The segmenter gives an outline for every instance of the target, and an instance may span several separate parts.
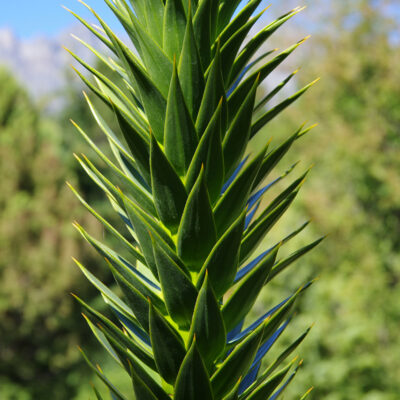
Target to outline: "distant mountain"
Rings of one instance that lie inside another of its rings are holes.
[[[68,67],[73,61],[72,57],[64,50],[63,46],[67,47],[75,52],[84,59],[89,61],[93,59],[92,53],[73,38],[69,33],[72,32],[79,37],[88,43],[97,47],[99,46],[98,41],[89,31],[82,27],[76,26],[54,37],[39,36],[29,39],[22,40],[16,36],[12,30],[4,28],[0,30],[0,64],[10,69],[21,82],[26,85],[35,99],[55,92],[66,84],[66,71]]]

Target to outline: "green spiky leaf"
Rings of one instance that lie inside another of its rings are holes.
[[[186,104],[179,80],[177,68],[175,60],[174,61],[173,72],[169,90],[165,123],[164,144],[165,154],[179,176],[185,176],[198,143],[196,130],[191,116]]]
[[[146,400],[157,400],[157,398],[144,382],[140,378],[136,373],[134,369],[132,367],[131,372],[131,374],[134,391],[135,395],[137,399]]]
[[[228,331],[234,328],[248,314],[255,302],[260,292],[263,287],[274,264],[279,249],[279,245],[265,260],[261,261],[257,267],[243,279],[238,287],[225,303],[222,309],[223,318]]]
[[[182,270],[153,239],[153,243],[154,255],[157,267],[163,293],[167,309],[172,318],[181,328],[185,329],[189,328],[197,296],[197,291],[190,279]]]
[[[204,75],[197,43],[195,37],[192,18],[190,14],[187,20],[187,25],[183,45],[182,52],[179,61],[179,79],[181,83],[183,95],[188,108],[193,119],[195,119],[200,106],[203,91],[205,86]]]
[[[222,353],[226,345],[226,331],[221,311],[213,290],[209,281],[208,273],[207,273],[199,293],[194,311],[189,338],[189,343],[195,336],[198,348],[208,368]]]
[[[222,100],[221,100],[210,122],[201,138],[191,162],[186,178],[186,186],[189,191],[195,183],[202,167],[204,165],[207,185],[208,190],[211,201],[214,204],[216,200],[219,196],[223,185],[225,176],[223,155],[221,137]]]
[[[294,359],[290,364],[277,373],[267,380],[259,385],[251,392],[247,398],[250,400],[263,400],[269,398],[283,380],[293,365],[295,361]]]
[[[264,329],[264,325],[262,325],[256,330],[231,353],[212,377],[211,380],[213,391],[215,396],[221,397],[228,393],[232,389],[239,378],[245,374],[251,365],[263,336]]]
[[[253,160],[251,160],[248,164],[232,183],[226,191],[220,198],[214,209],[216,226],[219,234],[221,234],[238,215],[238,214],[242,212],[245,206],[251,190],[251,188],[261,165],[266,149],[265,147]]]
[[[186,28],[186,14],[183,5],[182,0],[166,0],[163,25],[163,45],[164,51],[168,54],[171,59],[178,56],[181,52]]]
[[[149,321],[151,343],[154,355],[155,362],[158,370],[163,379],[170,384],[174,384],[182,362],[186,354],[184,343],[175,330],[155,308],[150,304]]]
[[[198,178],[188,198],[183,214],[178,233],[177,245],[179,255],[190,270],[200,270],[204,262],[217,240],[214,218],[205,182],[204,169],[202,169]]]
[[[238,266],[239,257],[240,243],[244,226],[246,214],[243,212],[219,240],[214,247],[203,265],[201,272],[203,278],[208,270],[210,282],[215,292],[218,300],[232,284],[234,280]]]
[[[210,380],[201,356],[196,345],[196,340],[193,340],[192,344],[187,353],[185,358],[182,363],[176,382],[174,400],[212,400],[214,399],[211,388]]]
[[[222,99],[222,127],[225,128],[226,112],[226,96],[221,67],[221,61],[220,48],[218,44],[216,54],[214,58],[207,77],[206,84],[200,107],[196,122],[196,128],[200,138],[205,131],[210,121],[216,110],[221,99]]]
[[[151,141],[150,161],[152,184],[153,194],[155,198],[155,205],[160,219],[171,231],[176,232],[178,228],[187,199],[187,194],[183,184],[176,172],[160,148],[153,135]]]
[[[256,93],[258,85],[258,79],[256,79],[253,86],[247,96],[243,101],[243,103],[239,110],[223,140],[224,163],[227,176],[229,176],[237,166],[238,162],[244,154],[246,148],[250,133],[252,115],[252,111],[254,107]]]

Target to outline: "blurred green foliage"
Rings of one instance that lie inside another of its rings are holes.
[[[89,250],[81,244],[71,225],[71,215],[87,221],[94,232],[101,233],[99,226],[76,204],[76,200],[65,185],[65,178],[77,180],[73,173],[60,162],[59,150],[56,145],[58,136],[62,134],[61,125],[41,117],[26,93],[8,72],[1,70],[0,75],[0,252],[0,336],[1,340],[0,355],[0,399],[45,399],[52,392],[52,399],[70,399],[74,393],[76,385],[83,380],[80,357],[75,346],[86,340],[86,330],[77,318],[79,310],[69,292],[81,289],[93,298],[94,292],[83,280],[71,260],[72,254],[82,257],[90,263],[92,259]]]

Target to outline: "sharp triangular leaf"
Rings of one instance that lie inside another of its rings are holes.
[[[320,79],[317,79],[304,87],[293,95],[283,101],[268,111],[263,115],[252,125],[251,132],[251,137],[255,136],[264,126],[300,97],[312,86]]]
[[[179,370],[186,353],[183,341],[178,335],[176,331],[162,316],[154,307],[150,305],[149,321],[151,342],[155,361],[159,372],[163,379],[170,384],[174,384]]]
[[[259,264],[240,284],[234,292],[228,299],[222,308],[222,312],[225,324],[228,331],[232,329],[247,315],[254,304],[274,264],[279,248],[278,246],[274,251],[272,251],[268,258],[261,262]]]
[[[150,165],[152,182],[152,189],[154,197],[156,209],[161,220],[174,234],[178,229],[181,218],[187,199],[187,194],[184,185],[160,148],[153,135],[151,138]]]
[[[325,237],[322,237],[311,243],[311,244],[307,245],[291,254],[290,256],[278,262],[274,267],[271,272],[271,274],[268,280],[271,280],[277,275],[301,257],[313,249],[323,241]]]
[[[250,133],[252,113],[254,106],[256,93],[258,85],[258,79],[256,79],[253,86],[246,97],[231,124],[228,131],[225,136],[223,142],[223,147],[225,171],[227,175],[230,175],[237,166],[245,151]]]
[[[192,18],[190,15],[187,20],[187,24],[182,51],[179,61],[179,79],[181,83],[183,95],[192,117],[195,121],[199,109],[205,86],[204,75],[203,69],[201,63],[198,47],[195,39]]]
[[[252,391],[250,393],[246,399],[251,400],[264,400],[269,398],[283,380],[293,365],[295,361],[294,359],[289,365],[278,372],[270,378],[260,384]]]
[[[178,325],[182,329],[189,329],[192,316],[197,296],[197,291],[190,279],[174,261],[166,254],[164,250],[160,248],[156,241],[153,240],[154,255],[158,271],[158,273],[167,309],[171,317]]]
[[[137,399],[144,400],[157,400],[157,398],[153,393],[137,374],[133,368],[131,368],[131,377],[135,395]]]
[[[171,60],[175,57],[179,57],[181,53],[184,35],[186,28],[186,14],[181,0],[166,0],[163,25],[163,46],[164,50],[169,56]]]
[[[212,400],[214,399],[211,388],[210,380],[201,356],[196,345],[196,340],[193,340],[192,344],[185,357],[182,364],[176,381],[175,388],[174,400]]]
[[[240,378],[235,386],[230,393],[229,393],[222,399],[225,400],[238,400],[239,398],[239,393],[240,385],[242,381],[242,378]]]
[[[165,154],[179,176],[183,177],[186,173],[197,146],[198,140],[196,130],[191,116],[185,102],[178,76],[177,67],[174,59],[173,72],[168,97],[165,121],[164,144]]]
[[[178,232],[177,244],[178,254],[190,270],[199,271],[212,248],[215,245],[217,238],[214,218],[206,186],[204,180],[204,170],[202,169],[195,185],[189,195],[183,214],[180,226]]]
[[[240,247],[240,242],[242,235],[246,214],[244,211],[219,240],[214,247],[203,265],[200,275],[204,279],[207,270],[208,271],[210,282],[215,292],[218,300],[232,284],[236,274],[238,266],[238,259]],[[202,282],[200,278],[198,282]]]
[[[188,171],[186,178],[186,186],[187,190],[191,190],[197,179],[202,166],[204,166],[208,191],[210,196],[211,202],[214,204],[216,200],[220,195],[225,176],[221,137],[221,123],[222,99],[199,142]]]
[[[266,149],[265,147],[243,170],[231,184],[219,200],[214,208],[215,220],[217,231],[219,235],[225,231],[235,218],[242,212],[246,205],[253,182],[258,172],[264,156]]]
[[[205,131],[210,121],[216,110],[222,97],[222,131],[224,131],[226,123],[226,97],[224,85],[221,68],[220,48],[218,44],[215,56],[212,63],[208,74],[205,88],[196,122],[196,128],[200,138]]]
[[[196,336],[197,346],[208,369],[212,364],[222,353],[225,348],[226,338],[226,332],[222,316],[219,305],[209,281],[207,272],[204,281],[199,293],[194,311],[192,323],[189,336],[189,342]]]
[[[283,202],[262,219],[252,228],[245,235],[241,245],[240,260],[242,262],[248,258],[257,247],[265,235],[280,218],[283,214],[288,208],[296,196],[297,191],[290,196]]]
[[[151,355],[125,334],[114,324],[108,319],[88,305],[79,298],[75,296],[79,303],[85,308],[96,323],[100,324],[100,328],[106,336],[109,336],[113,338],[119,343],[128,349],[144,363],[150,368],[155,369],[156,366],[153,359]]]
[[[261,341],[263,334],[264,326],[262,325],[248,337],[245,341],[235,348],[225,360],[212,377],[211,381],[214,394],[217,398],[222,397],[232,389],[239,378],[245,374],[251,365]]]
[[[152,36],[162,48],[163,40],[163,30],[164,8],[164,0],[142,0],[146,4],[144,5],[145,11],[145,18],[148,32],[150,32]],[[133,3],[137,3],[134,0]]]
[[[140,172],[148,185],[152,184],[151,183],[150,175],[149,156],[149,143],[140,135],[132,124],[128,120],[124,112],[117,107],[117,106],[113,104],[113,109],[117,118],[121,131],[126,142],[134,158]]]

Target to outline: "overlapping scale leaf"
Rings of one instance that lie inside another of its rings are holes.
[[[277,373],[267,380],[256,387],[245,399],[252,400],[261,400],[268,399],[277,388],[283,380],[291,368],[295,361],[294,359],[290,364]]]
[[[181,364],[185,357],[186,353],[183,341],[177,332],[157,310],[150,304],[149,321],[151,343],[157,368],[162,378],[169,384],[174,384],[180,368]]]
[[[239,263],[240,244],[244,227],[246,213],[243,212],[218,241],[212,249],[201,270],[198,282],[201,283],[207,272],[208,273],[211,284],[218,299],[220,299],[231,286],[234,280]]]
[[[218,201],[214,209],[216,226],[219,234],[223,233],[234,219],[241,213],[246,206],[247,201],[252,188],[253,182],[256,177],[262,162],[266,149],[265,147],[263,150],[246,165],[237,177],[233,181]]]
[[[207,273],[199,293],[194,311],[189,338],[189,342],[193,341],[196,337],[196,343],[205,363],[208,368],[222,355],[226,345],[226,330],[219,304],[209,280],[208,273]]]
[[[235,170],[246,149],[250,134],[252,115],[252,109],[253,111],[258,85],[258,77],[257,77],[251,89],[238,110],[223,140],[224,163],[226,175],[230,175]]]
[[[198,45],[196,41],[193,23],[192,16],[188,15],[185,35],[181,54],[179,60],[178,70],[184,98],[193,120],[196,118],[200,105],[205,85],[204,72],[201,61]],[[191,7],[193,2],[189,2]]]
[[[230,354],[213,375],[211,379],[212,386],[215,398],[221,398],[228,393],[232,389],[239,378],[248,371],[255,356],[262,339],[264,331],[264,325],[262,325],[257,329],[245,340],[233,350]]]
[[[150,161],[152,188],[155,204],[161,222],[172,231],[176,232],[179,226],[182,215],[187,199],[187,195],[186,190],[182,182],[177,173],[158,144],[154,136],[151,136]]]
[[[193,22],[194,36],[198,46],[200,58],[203,70],[207,69],[211,61],[211,47],[213,42],[212,37],[212,18],[215,18],[217,11],[218,6],[218,2],[211,0],[200,0],[196,11],[193,17]]]
[[[164,146],[165,154],[179,176],[183,177],[186,173],[191,161],[197,146],[198,140],[196,129],[190,113],[186,105],[178,75],[176,60],[174,60],[173,72],[169,90],[165,120],[164,139]]]
[[[177,57],[181,53],[186,27],[186,13],[183,5],[182,0],[166,0],[165,3],[164,19],[163,24],[163,46],[164,50],[172,60],[174,56]]]
[[[278,247],[273,251],[272,251],[268,258],[262,262],[248,274],[246,276],[237,288],[227,300],[222,308],[222,312],[226,328],[229,332],[232,329],[249,313],[266,281],[275,261],[279,247]]]
[[[258,78],[260,84],[261,83],[291,54],[303,43],[305,39],[303,40],[290,47],[279,54],[271,60],[251,74],[241,83],[228,99],[229,120],[231,119],[236,115],[237,111],[241,106],[243,99],[247,96],[251,89],[256,79]]]
[[[77,299],[79,302],[86,310],[90,315],[91,319],[97,324],[99,324],[100,328],[106,337],[112,338],[121,344],[136,356],[145,364],[154,370],[157,367],[151,354],[129,337],[120,329],[108,319],[78,298]]]
[[[276,20],[269,24],[253,37],[249,41],[245,46],[239,55],[235,60],[231,75],[231,81],[233,81],[240,73],[250,61],[251,59],[257,51],[274,32],[283,24],[303,9],[297,8],[288,13],[285,14]]]
[[[142,8],[143,10],[141,18],[139,15],[140,20],[145,20],[146,22],[147,31],[151,34],[152,38],[162,47],[163,39],[163,27],[164,9],[165,5],[163,0],[151,0],[145,1],[141,0],[136,2],[130,2],[133,4],[133,8],[136,3],[142,3]],[[144,13],[144,18],[142,17]]]
[[[163,294],[168,312],[171,317],[178,325],[181,329],[189,329],[197,296],[197,291],[190,278],[166,253],[157,243],[153,238],[153,249],[159,277]]]
[[[252,17],[245,23],[235,32],[232,35],[222,47],[221,50],[221,59],[223,64],[222,68],[224,81],[227,82],[232,69],[233,63],[239,50],[248,34],[252,28],[260,18],[264,11],[263,11],[256,15],[257,16]]]
[[[215,244],[217,240],[217,236],[213,212],[210,202],[204,176],[204,169],[202,168],[198,178],[189,195],[182,217],[178,232],[177,245],[179,255],[190,270],[199,271],[208,255]]]
[[[208,373],[196,345],[196,340],[195,337],[188,351],[179,371],[175,386],[174,400],[212,400],[214,399],[209,378]]]
[[[215,56],[208,72],[204,91],[196,121],[196,128],[200,138],[205,131],[222,98],[221,121],[222,131],[224,131],[226,126],[226,116],[227,112],[226,99],[226,95],[222,72],[220,48],[219,42],[218,42]]]
[[[205,131],[200,140],[186,176],[186,187],[189,191],[193,187],[202,167],[205,169],[205,176],[208,192],[213,205],[219,197],[223,186],[225,174],[221,135],[221,124],[223,101],[222,98]]]

